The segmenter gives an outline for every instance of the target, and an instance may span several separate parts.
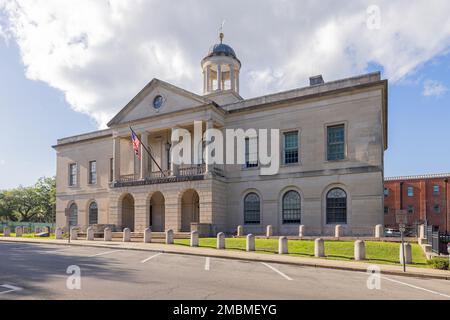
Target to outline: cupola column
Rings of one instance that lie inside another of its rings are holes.
[[[231,90],[236,91],[236,88],[235,73],[234,67],[231,63],[229,66],[230,72],[230,76]]]
[[[217,67],[217,80],[218,84],[217,88],[219,91],[223,90],[223,79],[222,70],[222,66],[219,64]]]

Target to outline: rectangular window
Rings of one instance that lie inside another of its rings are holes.
[[[408,197],[413,197],[414,195],[414,188],[412,187],[408,187],[407,189],[407,193]]]
[[[327,128],[327,157],[328,161],[332,161],[343,160],[345,159],[345,125],[339,125],[337,126],[332,126]]]
[[[388,207],[384,207],[384,213],[385,215],[389,214],[389,208]]]
[[[434,207],[434,212],[436,213],[440,213],[441,212],[440,205],[436,204]]]
[[[114,178],[114,159],[112,158],[110,158],[110,172],[109,181],[112,182],[113,182]]]
[[[246,168],[253,168],[258,167],[258,153],[257,142],[257,138],[246,138],[245,143],[245,154]]]
[[[435,185],[434,187],[433,185],[433,195],[434,195],[436,196],[440,194],[440,187],[439,185]]]
[[[287,164],[295,164],[299,162],[299,150],[298,131],[294,132],[285,133],[284,136],[284,163]]]
[[[414,214],[414,207],[415,206],[409,205],[407,210],[409,214]]]
[[[390,192],[389,188],[385,188],[384,191],[384,195],[385,197],[389,197]]]
[[[95,161],[90,161],[89,164],[89,184],[93,185],[97,184],[97,165],[96,167],[97,162]]]
[[[69,186],[76,186],[77,184],[77,164],[70,164],[69,167]]]

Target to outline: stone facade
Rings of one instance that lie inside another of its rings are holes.
[[[194,226],[203,228],[209,224],[212,236],[221,232],[235,233],[238,225],[243,225],[245,233],[264,234],[268,225],[273,226],[273,235],[298,235],[300,225],[305,225],[306,235],[334,235],[336,224],[342,225],[344,235],[373,235],[375,225],[383,224],[383,158],[387,145],[387,82],[376,73],[335,81],[252,99],[244,100],[239,94],[239,78],[240,62],[230,50],[219,46],[214,48],[203,62],[205,91],[203,97],[156,79],[150,82],[109,124],[107,130],[58,140],[58,144],[54,147],[57,153],[57,226],[77,225],[82,230],[92,224],[113,225],[117,231],[126,228],[141,232],[151,225],[153,231],[190,232]],[[194,134],[194,121],[202,122],[202,133],[209,129],[279,129],[281,141],[287,132],[298,132],[298,162],[293,164],[284,164],[284,143],[280,141],[281,167],[276,175],[262,176],[258,167],[250,168],[240,165],[213,165],[177,166],[171,162],[171,133],[174,128],[183,128]],[[342,125],[345,133],[345,156],[336,162],[327,159],[327,129],[336,125]],[[330,191],[337,188],[345,192],[346,223],[328,223],[329,206],[327,199]],[[283,198],[290,190],[299,195],[298,209],[301,213],[301,221],[288,222],[284,220]],[[244,216],[244,199],[251,193],[259,197],[259,223],[246,223]],[[143,142],[152,151],[153,161],[142,147],[140,159],[135,156],[131,141],[130,124]],[[92,183],[92,161],[96,164],[96,180]],[[213,88],[218,80],[222,81],[220,86]]]

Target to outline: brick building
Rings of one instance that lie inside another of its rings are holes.
[[[427,221],[428,225],[439,226],[439,230],[450,232],[450,193],[448,181],[450,177],[450,174],[435,174],[429,175],[398,177],[385,178],[384,200],[385,226],[392,228],[397,228],[398,226],[396,222],[395,215],[396,210],[400,209],[408,211],[408,223],[412,226]]]

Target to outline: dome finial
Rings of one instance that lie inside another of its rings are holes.
[[[222,21],[224,22],[222,22],[219,35],[221,45],[223,43],[224,35],[223,28],[224,30],[225,20]]]

